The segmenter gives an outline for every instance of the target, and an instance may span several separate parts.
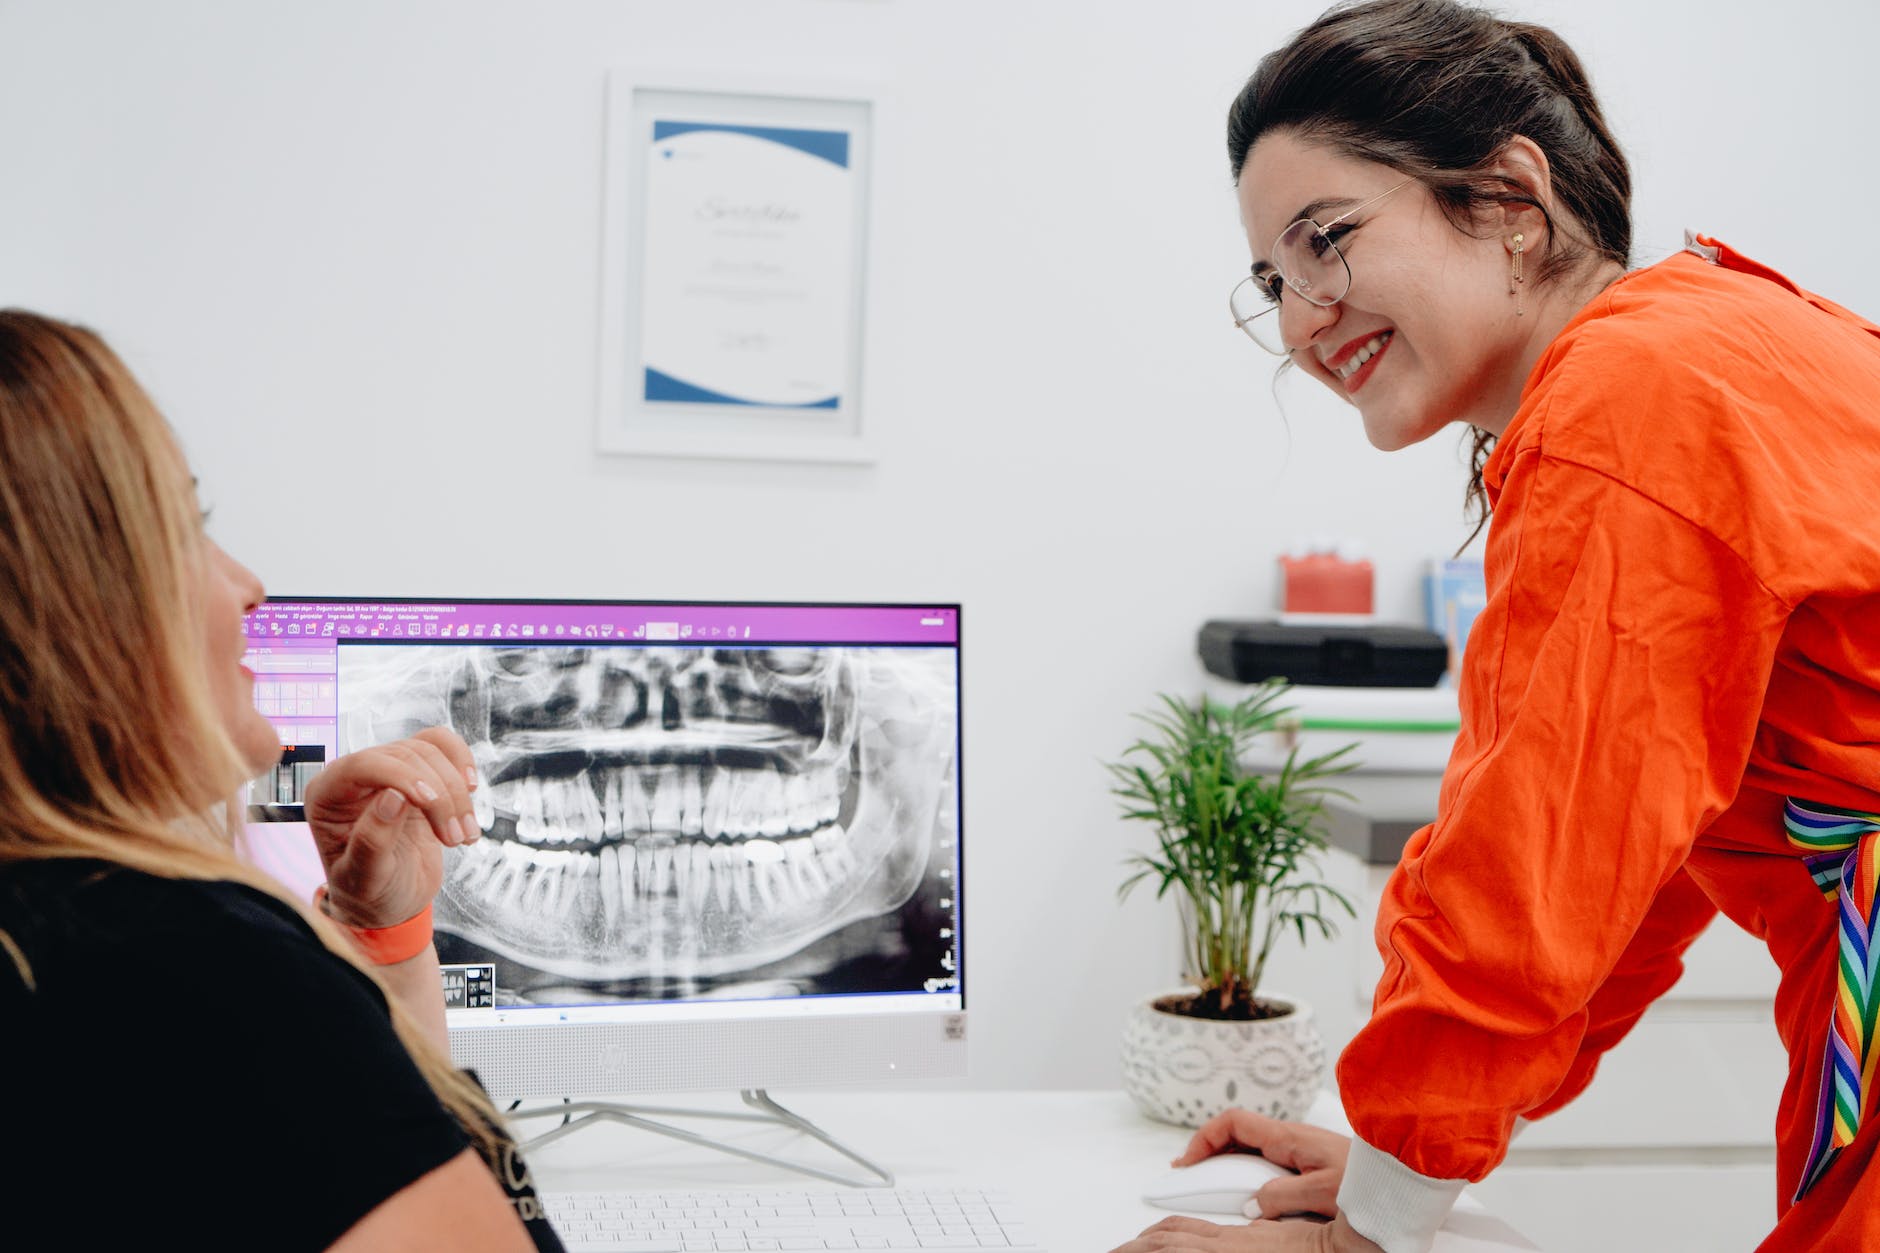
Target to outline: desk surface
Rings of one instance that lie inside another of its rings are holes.
[[[774,1095],[782,1104],[896,1174],[897,1187],[976,1187],[1005,1191],[1026,1215],[1041,1246],[1053,1253],[1103,1253],[1167,1215],[1139,1200],[1142,1190],[1186,1143],[1190,1132],[1144,1118],[1120,1091],[965,1091],[873,1092],[801,1090]],[[601,1189],[673,1190],[760,1187],[831,1187],[799,1175],[615,1124],[600,1124],[529,1152],[538,1187],[545,1191]],[[1500,1253],[1537,1248],[1465,1195],[1434,1247],[1437,1253]],[[682,1125],[762,1151],[809,1157],[819,1146],[779,1129],[693,1121]],[[735,1097],[648,1099],[643,1104],[737,1110]],[[1340,1117],[1329,1097],[1313,1110],[1313,1119],[1334,1126]],[[524,1137],[549,1129],[542,1119],[518,1125]],[[831,1153],[813,1160],[833,1167],[844,1164]]]

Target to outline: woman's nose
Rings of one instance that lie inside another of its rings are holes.
[[[1281,299],[1278,314],[1282,341],[1289,351],[1295,351],[1308,346],[1320,331],[1336,322],[1340,315],[1340,305],[1318,306],[1289,290]]]

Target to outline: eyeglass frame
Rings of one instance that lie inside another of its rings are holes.
[[[1353,278],[1348,259],[1329,234],[1330,229],[1413,182],[1415,178],[1406,178],[1385,191],[1364,201],[1325,223],[1306,217],[1294,219],[1277,235],[1270,251],[1277,257],[1280,240],[1301,223],[1309,223],[1338,258],[1346,276],[1346,284],[1337,297],[1322,301],[1314,298],[1275,262],[1270,263],[1274,272],[1278,274],[1285,288],[1290,289],[1309,304],[1319,308],[1332,308],[1348,296]],[[1277,350],[1270,348],[1248,329],[1249,324],[1262,317],[1277,313],[1281,307],[1280,297],[1276,295],[1269,306],[1244,318],[1237,316],[1234,307],[1235,297],[1241,288],[1252,282],[1271,291],[1270,284],[1254,271],[1236,283],[1230,291],[1229,308],[1234,325],[1263,350],[1274,355],[1289,356],[1292,349],[1282,348]]]

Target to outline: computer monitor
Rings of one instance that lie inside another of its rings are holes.
[[[281,763],[251,785],[248,842],[253,857],[303,892],[322,881],[299,805],[306,783],[334,756],[443,724],[468,741],[482,780],[474,799],[482,840],[445,853],[445,878],[434,909],[453,1055],[500,1098],[862,1083],[965,1074],[960,756],[960,617],[958,605],[708,603],[272,598],[247,621],[257,705],[278,727],[285,747]]]

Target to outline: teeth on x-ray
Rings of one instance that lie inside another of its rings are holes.
[[[908,901],[924,872],[955,745],[952,662],[946,650],[848,648],[715,650],[637,647],[341,646],[340,679],[351,709],[340,730],[345,749],[396,738],[428,724],[450,724],[471,744],[483,782],[473,799],[485,841],[447,853],[447,878],[435,912],[438,927],[517,962],[568,980],[717,976],[770,963],[855,920],[891,913]]]

